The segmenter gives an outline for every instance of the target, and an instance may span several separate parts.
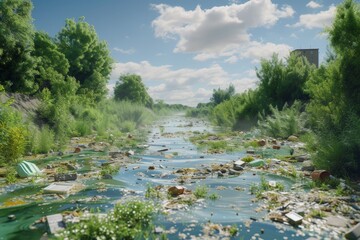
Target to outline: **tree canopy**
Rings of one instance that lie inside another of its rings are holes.
[[[219,89],[213,89],[213,94],[210,100],[214,105],[217,105],[225,101],[230,99],[235,93],[235,88],[231,83],[228,88],[224,90],[224,89],[217,88]]]
[[[60,52],[57,46],[53,41],[48,35],[47,33],[41,32],[36,32],[34,39],[34,50],[32,54],[36,61],[35,84],[33,89],[34,93],[39,93],[46,88],[52,92],[56,91],[55,85],[59,85],[55,83],[64,82],[69,70],[69,63],[64,54]]]
[[[305,58],[300,56],[293,52],[286,60],[284,63],[277,55],[273,55],[270,60],[262,60],[260,69],[257,69],[256,73],[260,81],[258,89],[258,94],[265,110],[269,110],[268,105],[272,105],[281,108],[287,103],[291,105],[295,100],[308,100],[308,96],[304,91],[305,83],[313,70],[313,66],[311,66]]]
[[[109,76],[111,72],[111,67],[113,60],[111,59],[109,50],[105,41],[100,41],[93,26],[90,25],[82,18],[77,22],[71,19],[67,19],[65,26],[59,33],[57,37],[57,43],[60,51],[64,54],[70,65],[68,74],[76,79],[80,83],[79,93],[86,95],[96,101],[100,100],[106,95],[107,91],[106,85],[109,79]]]
[[[114,91],[114,96],[115,100],[122,100],[134,102],[142,104],[147,106],[151,106],[153,104],[153,100],[152,99],[147,92],[147,90],[145,86],[142,81],[141,77],[138,75],[132,74],[128,74],[126,75],[122,75],[116,83]]]
[[[6,91],[17,92],[31,92],[33,85],[33,70],[34,60],[30,54],[33,48],[33,40],[34,32],[31,15],[32,5],[31,0],[2,0],[0,3],[0,83],[4,86]]]

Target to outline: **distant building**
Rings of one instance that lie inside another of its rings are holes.
[[[319,49],[297,49],[291,52],[299,53],[299,55],[306,57],[310,64],[315,64],[316,68],[317,67],[319,66]]]

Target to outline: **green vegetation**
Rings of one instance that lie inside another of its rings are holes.
[[[219,199],[220,198],[219,194],[215,193],[212,193],[208,195],[208,197],[209,199],[214,201]]]
[[[309,217],[318,218],[322,218],[326,217],[326,214],[322,211],[318,209],[312,209],[309,214]]]
[[[8,167],[7,170],[7,172],[5,180],[7,184],[11,184],[16,183],[18,179],[17,177],[17,173],[14,167]]]
[[[263,135],[272,137],[281,138],[286,138],[292,135],[297,135],[301,134],[304,130],[306,118],[306,114],[303,112],[301,112],[301,102],[295,102],[290,108],[286,104],[281,111],[274,107],[270,106],[270,110],[271,114],[269,115],[264,114],[259,114],[259,118],[258,127],[261,131]]]
[[[306,59],[295,54],[291,54],[284,63],[276,54],[269,60],[262,60],[261,66],[257,71],[257,75],[260,81],[258,88],[254,90],[250,90],[241,94],[229,94],[224,97],[222,101],[214,101],[213,99],[217,99],[220,90],[215,90],[211,99],[211,104],[198,106],[200,112],[203,106],[212,106],[210,117],[213,122],[218,125],[234,129],[248,129],[254,125],[258,119],[258,113],[261,113],[260,118],[263,121],[267,115],[273,115],[280,108],[288,109],[286,106],[292,106],[296,100],[303,102],[309,99],[308,93],[305,90],[305,84],[310,75],[314,71],[314,67],[309,64]],[[288,110],[286,117],[290,118],[292,113],[296,118],[295,110],[300,108],[297,104],[292,111]],[[230,88],[222,92],[230,92]],[[287,124],[295,124],[290,122]]]
[[[206,186],[200,186],[196,187],[196,188],[193,193],[195,197],[199,199],[200,198],[206,198],[209,190]]]
[[[233,225],[229,228],[229,230],[230,236],[234,237],[238,234],[239,230],[239,229],[235,224]]]
[[[337,8],[337,13],[333,25],[327,29],[330,46],[330,53],[326,62],[317,69],[304,58],[293,52],[284,62],[276,54],[269,60],[262,60],[260,66],[256,71],[259,82],[258,88],[236,95],[231,87],[225,90],[215,89],[209,103],[199,104],[196,109],[187,112],[189,116],[201,116],[207,114],[213,123],[233,130],[240,129],[246,130],[252,127],[258,127],[264,135],[280,138],[286,138],[292,134],[308,141],[307,149],[312,151],[312,158],[316,167],[328,170],[334,175],[359,178],[360,170],[360,143],[359,139],[360,131],[360,84],[357,77],[360,73],[360,41],[358,37],[360,32],[360,4],[352,0],[345,0]],[[306,134],[306,137],[302,138],[301,134]]]
[[[358,37],[359,32],[360,16],[359,4],[351,0],[346,0],[337,7],[337,13],[333,24],[328,30],[329,38],[331,46],[335,54],[328,62],[312,74],[307,84],[307,90],[310,96],[311,100],[307,107],[315,139],[313,148],[317,148],[313,155],[314,164],[319,168],[323,168],[329,170],[333,175],[337,175],[353,177],[359,177],[360,169],[359,159],[360,153],[360,143],[359,139],[360,127],[360,112],[359,108],[360,98],[360,87],[358,79],[360,60],[360,41]]]
[[[249,189],[251,194],[256,196],[256,198],[261,198],[263,193],[266,191],[271,190],[283,191],[285,188],[283,184],[278,182],[277,181],[275,186],[271,186],[264,176],[262,175],[260,179],[260,183],[259,184],[253,183],[251,184]]]
[[[12,100],[0,104],[0,162],[4,164],[13,164],[26,153],[46,153],[63,149],[71,137],[80,136],[96,135],[97,140],[105,140],[120,146],[128,144],[136,146],[136,138],[117,140],[127,133],[137,132],[144,126],[154,120],[155,116],[178,110],[184,110],[188,108],[180,104],[173,105],[165,104],[161,99],[154,104],[139,75],[125,75],[121,76],[115,87],[114,99],[107,99],[107,86],[113,61],[110,56],[110,52],[105,41],[99,39],[94,27],[87,23],[83,17],[76,21],[72,19],[66,19],[64,27],[52,38],[47,33],[36,30],[32,24],[31,10],[32,6],[31,0],[2,0],[0,4],[0,11],[3,15],[0,19],[0,92],[26,94],[40,101],[37,111],[25,118],[11,106]]]
[[[120,170],[120,166],[118,165],[106,165],[101,167],[100,176],[111,175],[116,173]]]
[[[21,116],[17,111],[10,107],[11,101],[9,101],[4,103],[0,103],[0,110],[1,108],[0,115],[0,163],[8,162],[11,163],[15,163],[20,156],[24,153],[26,145],[26,140],[28,133]]]
[[[4,86],[7,91],[12,92],[19,91],[27,93],[30,93],[33,87],[33,83],[34,71],[33,66],[35,63],[35,59],[31,56],[34,46],[33,39],[34,33],[34,29],[32,25],[32,18],[31,16],[32,4],[30,0],[4,0],[0,2],[0,10],[1,14],[0,27],[1,31],[0,38],[0,85]]]
[[[241,160],[247,163],[248,163],[254,160],[254,157],[250,156],[247,156],[241,159]]]
[[[116,82],[114,93],[115,100],[122,100],[129,101],[141,104],[150,107],[153,105],[153,101],[151,97],[148,95],[146,87],[144,85],[140,76],[132,74],[132,75],[127,74],[129,75],[124,75],[120,76],[120,78],[118,82]]]
[[[68,225],[66,230],[61,233],[58,239],[128,239],[147,238],[151,236],[153,231],[153,217],[155,213],[155,208],[150,202],[131,201],[121,204],[115,205],[114,209],[105,216],[97,215],[95,214],[80,222],[80,223]]]

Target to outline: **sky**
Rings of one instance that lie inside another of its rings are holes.
[[[199,103],[209,102],[214,89],[225,89],[231,84],[235,85],[236,92],[240,93],[257,86],[256,68],[260,68],[260,59],[268,59],[275,53],[285,59],[292,50],[303,48],[319,48],[320,62],[326,57],[328,42],[324,28],[330,26],[336,14],[336,5],[340,4],[342,0],[251,0],[247,1],[235,0],[60,0],[32,0],[34,6],[32,14],[36,30],[48,32],[53,37],[65,26],[65,19],[69,18],[77,20],[81,17],[85,17],[85,21],[94,26],[100,40],[107,42],[114,63],[108,86],[110,94],[118,78],[124,74],[136,74],[140,75],[151,97],[155,100],[162,100],[170,104],[178,103],[195,107]]]

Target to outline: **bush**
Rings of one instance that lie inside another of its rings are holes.
[[[9,106],[11,102],[1,103],[0,106],[0,161],[7,163],[13,163],[17,161],[19,157],[23,155],[25,150],[27,134],[28,134],[25,123],[23,122],[21,114]]]
[[[281,111],[274,107],[270,106],[271,115],[265,116],[265,114],[259,114],[258,126],[261,131],[263,135],[274,137],[286,138],[292,135],[298,135],[304,131],[305,121],[306,121],[306,117],[305,113],[300,111],[301,107],[301,102],[295,102],[290,108],[286,104]]]
[[[103,218],[95,215],[88,219],[79,223],[68,226],[66,230],[60,234],[59,239],[126,239],[134,239],[138,238],[145,239],[152,235],[154,209],[153,205],[147,202],[135,201],[131,201],[123,204],[117,204],[114,209]]]
[[[360,157],[360,119],[353,113],[347,111],[343,127],[339,129],[330,129],[317,132],[315,146],[311,147],[317,150],[313,152],[312,156],[314,164],[317,168],[329,170],[334,175],[351,177],[359,174],[360,165],[359,161]]]
[[[251,128],[255,124],[258,112],[262,109],[261,107],[263,104],[258,96],[257,91],[250,90],[246,92],[235,96],[234,96],[228,100],[221,103],[214,108],[211,115],[211,118],[214,123],[220,126],[231,128],[234,130],[237,129],[241,129],[246,130]]]

